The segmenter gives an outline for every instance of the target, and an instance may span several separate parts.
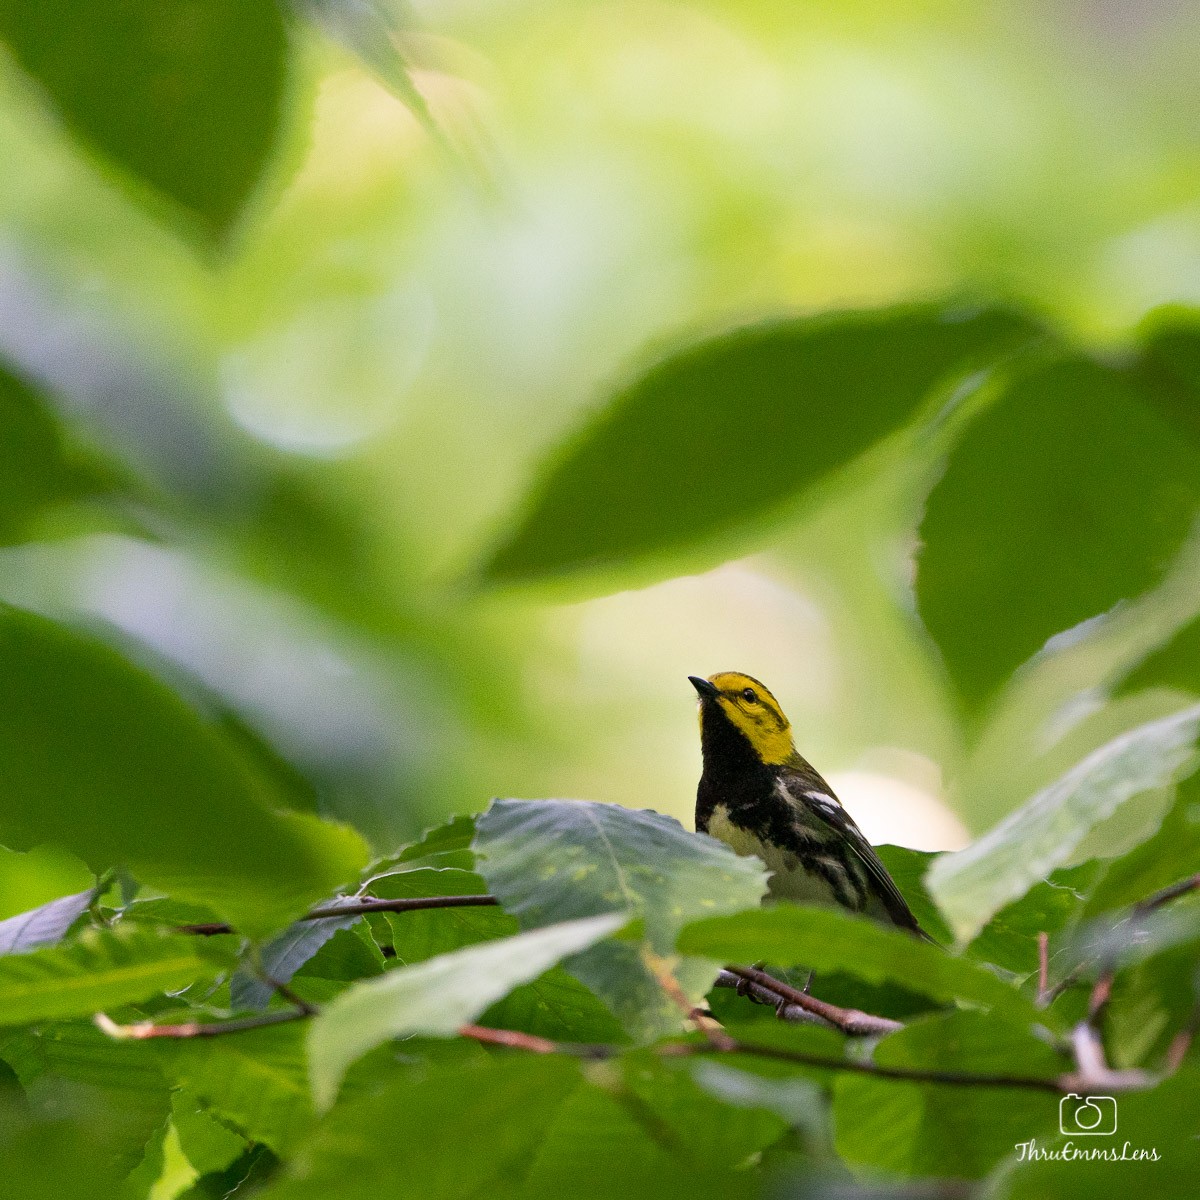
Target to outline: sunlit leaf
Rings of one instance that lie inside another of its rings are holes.
[[[1009,311],[912,306],[874,311],[839,313],[760,324],[700,342],[662,360],[611,400],[544,472],[520,521],[487,561],[482,575],[490,583],[520,582],[619,564],[661,553],[773,513],[912,420],[938,390],[1039,335],[1028,320]]]
[[[1019,897],[1069,859],[1088,831],[1113,814],[1130,797],[1170,784],[1191,756],[1200,723],[1200,704],[1133,729],[1102,746],[964,850],[941,856],[931,867],[926,882],[959,939],[971,938],[1004,905]]]
[[[937,643],[958,693],[969,707],[981,706],[1020,665],[1041,649],[1050,638],[1158,584],[1191,529],[1200,500],[1200,447],[1188,443],[1151,405],[1134,375],[1075,357],[1055,361],[1017,377],[967,429],[927,502],[917,580],[917,599],[922,618]]]
[[[101,643],[26,612],[0,606],[0,673],[5,685],[4,721],[0,723],[0,834],[9,845],[25,846],[51,841],[71,849],[98,871],[122,865],[142,881],[180,898],[209,904],[245,933],[268,933],[357,875],[366,858],[365,845],[354,832],[304,814],[273,812],[271,788],[227,740],[166,686]]]
[[[319,1108],[327,1108],[335,1098],[346,1068],[356,1059],[388,1039],[413,1034],[449,1037],[515,986],[536,977],[564,957],[577,952],[624,925],[629,917],[621,912],[564,923],[446,954],[356,985],[339,996],[313,1020],[308,1037],[310,1073],[314,1097]]]
[[[38,83],[58,115],[89,146],[160,195],[176,203],[208,233],[219,237],[228,231],[258,183],[274,143],[284,85],[287,44],[281,12],[273,0],[129,0],[97,5],[84,0],[0,0],[0,33],[20,65]]]
[[[655,813],[584,801],[496,801],[478,820],[475,844],[479,873],[524,929],[535,929],[561,919],[591,916],[621,908],[644,920],[645,947],[664,960],[674,955],[676,933],[689,919],[756,906],[766,890],[766,872],[759,860],[738,856],[716,840],[687,831],[673,819]],[[677,1001],[665,993],[636,941],[611,941],[569,960],[565,968],[595,991],[635,1038],[650,1038],[678,1030],[681,1017]],[[673,964],[673,973],[692,1003],[698,1003],[715,978],[718,963],[686,960]]]

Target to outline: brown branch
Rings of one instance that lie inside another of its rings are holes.
[[[852,1009],[841,1008],[800,991],[756,968],[728,966],[724,969],[731,974],[773,993],[779,998],[812,1014],[849,1035],[858,1036],[888,1034],[904,1027],[901,1022]]]
[[[491,894],[423,897],[399,899],[382,899],[369,897],[349,903],[324,905],[313,909],[298,920],[305,921],[360,915],[373,912],[402,912],[457,907],[498,905],[498,899]],[[176,926],[179,932],[208,936],[235,932],[232,926],[224,923],[201,923]]]
[[[471,1024],[465,1024],[458,1029],[459,1036],[490,1044],[525,1050],[532,1053],[545,1054],[561,1052],[563,1048],[559,1043],[538,1036],[520,1032],[493,1028]]]
[[[825,1027],[830,1027],[828,1022],[807,1009],[784,999],[778,992],[723,969],[714,982],[714,987],[733,989],[759,1003],[775,1007],[777,1017],[781,1020],[792,1023],[816,1024]]]
[[[1138,914],[1152,911],[1192,891],[1200,890],[1200,872],[1164,888],[1148,897],[1135,906],[1134,913]]]

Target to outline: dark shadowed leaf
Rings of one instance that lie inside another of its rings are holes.
[[[851,1163],[902,1176],[981,1177],[1014,1151],[1016,1143],[1057,1132],[1059,1097],[1051,1093],[1013,1088],[958,1087],[879,1080],[863,1075],[840,1075],[833,1093],[837,1150]],[[1067,1064],[1026,1029],[980,1013],[959,1012],[923,1020],[885,1038],[876,1049],[873,1060],[883,1066],[1051,1079],[1062,1072]]]
[[[17,915],[0,922],[0,955],[23,952],[42,946],[53,945],[63,938],[73,923],[85,912],[95,896],[94,889],[77,894],[59,898],[31,911]]]
[[[180,898],[209,904],[246,934],[266,934],[359,874],[367,853],[356,833],[304,814],[272,812],[273,795],[268,784],[227,740],[166,686],[101,643],[26,612],[2,606],[0,610],[0,673],[5,685],[5,719],[0,725],[0,834],[9,845],[28,846],[51,840],[72,850],[97,871],[122,865],[141,881]]]
[[[958,937],[972,938],[995,912],[1019,897],[1069,859],[1088,831],[1113,814],[1125,801],[1143,792],[1169,785],[1190,759],[1200,723],[1200,706],[1194,706],[1126,732],[1102,746],[964,850],[940,856],[931,867],[926,881]]]
[[[939,389],[1039,336],[1030,322],[1010,311],[913,307],[831,314],[746,327],[699,343],[666,358],[616,396],[545,471],[521,520],[483,566],[484,579],[493,583],[520,582],[623,563],[675,548],[772,513],[910,422]]]
[[[180,206],[207,233],[218,237],[228,231],[260,179],[275,138],[286,67],[286,35],[279,7],[273,0],[129,0],[97,5],[84,0],[0,0],[0,33],[20,65],[39,84],[62,121],[89,146],[160,195]]]
[[[1200,498],[1200,446],[1192,444],[1150,405],[1134,375],[1082,359],[1057,360],[1019,376],[967,429],[927,502],[917,583],[918,607],[964,703],[976,709],[995,693],[1014,670],[1042,648],[1050,638],[1158,584],[1192,526]]]
[[[716,840],[687,831],[671,817],[592,802],[497,800],[477,821],[475,845],[479,870],[489,886],[524,929],[535,929],[565,918],[590,916],[620,908],[644,920],[645,942],[610,940],[567,962],[565,967],[598,995],[636,1038],[651,1038],[680,1029],[678,1004],[665,994],[644,956],[644,949],[665,960],[674,954],[677,931],[689,920],[757,905],[766,889],[765,869],[757,859],[740,857]],[[716,976],[717,963],[685,960],[674,965],[674,975],[694,1004],[698,1003]]]
[[[264,1009],[276,989],[267,980],[285,984],[340,930],[348,929],[362,919],[360,914],[347,916],[296,922],[266,945],[259,954],[263,978],[240,970],[231,981],[231,1002],[235,1008]],[[338,897],[325,905],[354,904],[354,897]]]

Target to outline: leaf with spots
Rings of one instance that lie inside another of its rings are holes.
[[[497,800],[478,820],[474,845],[480,875],[525,930],[564,920],[600,914],[621,907],[642,920],[641,940],[609,940],[565,961],[566,969],[600,996],[634,1037],[649,1039],[679,1031],[679,1006],[665,992],[649,955],[668,962],[689,1001],[697,1003],[714,981],[718,964],[702,958],[674,959],[678,930],[691,921],[757,906],[766,888],[766,871],[757,859],[739,857],[716,840],[687,831],[677,821],[659,814],[592,802]]]

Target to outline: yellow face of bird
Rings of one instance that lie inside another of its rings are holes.
[[[791,727],[776,699],[761,682],[740,672],[720,672],[709,677],[708,681],[719,693],[712,698],[732,724],[743,733],[763,762],[770,765],[782,764],[795,754]]]

